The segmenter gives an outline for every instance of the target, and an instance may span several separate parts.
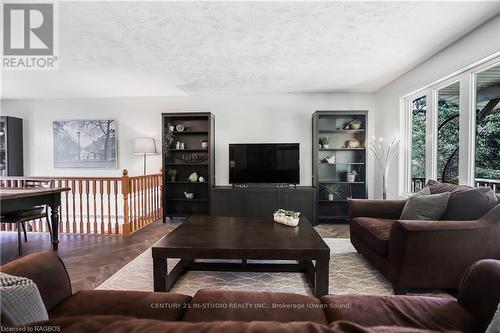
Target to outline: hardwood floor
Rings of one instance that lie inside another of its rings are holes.
[[[61,234],[58,253],[65,263],[72,282],[73,292],[84,289],[93,289],[98,286],[130,261],[150,247],[166,234],[176,228],[182,221],[174,220],[164,224],[159,220],[128,237],[114,236],[77,235]],[[2,265],[17,258],[17,232],[0,232],[1,250],[0,255]],[[28,233],[28,242],[23,243],[23,255],[44,251],[51,251],[49,235],[40,233]],[[348,225],[332,224],[325,224],[314,227],[323,238],[349,237],[349,229]]]

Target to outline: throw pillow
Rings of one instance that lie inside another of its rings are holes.
[[[409,198],[404,207],[400,219],[403,220],[427,220],[434,221],[439,220],[444,213],[445,213],[450,195],[450,193],[430,194],[429,188],[425,188]]]
[[[450,192],[450,197],[447,208],[441,219],[444,220],[477,220],[498,204],[498,201],[493,191],[489,188],[484,187],[474,188],[469,186],[441,183],[433,180],[429,180],[426,187],[430,189],[431,194],[443,193]]]
[[[500,332],[500,302],[497,309],[497,310],[493,318],[485,332],[486,333],[496,333]]]
[[[0,297],[2,301],[2,313],[6,315],[12,323],[13,325],[18,326],[26,325],[38,321],[48,320],[48,314],[37,287],[33,281],[27,278],[9,275],[0,272]]]

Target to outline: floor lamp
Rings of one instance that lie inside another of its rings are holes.
[[[143,155],[143,159],[144,175],[146,175],[147,169],[147,155],[153,155],[158,154],[156,143],[154,139],[155,138],[145,137],[138,137],[134,139],[134,154],[140,155],[141,154]]]

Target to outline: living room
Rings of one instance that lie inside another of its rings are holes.
[[[500,331],[498,304],[500,300],[500,162],[500,2],[136,2],[84,2],[2,3],[4,22],[2,65],[0,150],[2,325],[25,329],[46,327],[71,332],[149,330],[168,331],[320,331],[329,332]],[[8,291],[27,283],[36,297]]]

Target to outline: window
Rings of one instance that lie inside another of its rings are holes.
[[[476,186],[489,186],[500,195],[500,58],[499,54],[431,84],[406,96],[403,101],[405,106],[404,120],[406,124],[401,130],[401,136],[406,144],[401,146],[401,151],[405,153],[400,160],[404,165],[400,186],[401,194],[419,191],[428,179],[436,179],[443,182]]]
[[[438,90],[437,111],[437,154],[436,158],[437,164],[437,177],[439,181],[458,184],[459,166],[459,123],[460,109],[459,105],[460,87],[460,83],[456,82]]]
[[[476,74],[476,125],[475,148],[475,169],[474,171],[477,185],[481,185],[494,184],[495,187],[499,187],[500,181],[500,65],[499,65]]]
[[[426,160],[425,156],[426,152],[426,132],[427,110],[427,104],[426,95],[415,99],[411,103],[411,172],[410,170],[412,180],[411,185],[411,192],[417,192],[425,186],[426,170]]]

